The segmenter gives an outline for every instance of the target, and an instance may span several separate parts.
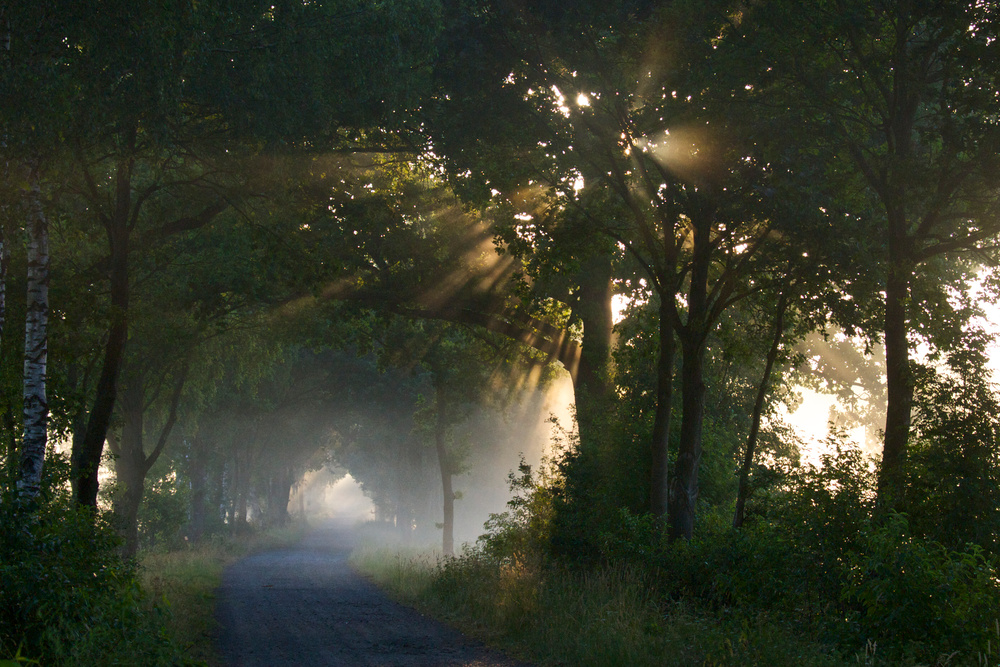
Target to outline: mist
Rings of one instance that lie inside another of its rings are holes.
[[[335,433],[335,445],[320,468],[305,472],[293,486],[288,505],[288,514],[312,521],[334,520],[368,524],[369,533],[378,533],[379,540],[440,547],[443,518],[441,477],[433,447],[417,438],[403,439],[400,427],[392,432],[365,426],[381,436],[377,442],[363,439],[359,423],[382,420],[397,426],[410,425],[413,415],[388,413],[389,407],[372,405],[364,415],[341,427],[353,440]],[[455,502],[454,535],[456,546],[475,542],[484,531],[484,524],[491,514],[503,512],[511,495],[508,476],[517,470],[522,458],[534,471],[549,452],[554,418],[561,428],[571,428],[573,389],[570,374],[563,372],[547,383],[524,389],[503,409],[478,406],[452,428],[457,445],[464,453],[460,472],[453,475]],[[352,446],[358,441],[370,446]]]
[[[294,488],[289,503],[289,514],[297,514],[311,520],[334,519],[355,523],[373,520],[375,508],[370,498],[364,495],[362,488],[350,474],[339,474],[330,468],[325,466],[319,470],[306,472]]]

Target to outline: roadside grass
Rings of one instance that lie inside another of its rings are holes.
[[[215,667],[224,664],[215,649],[214,638],[217,627],[214,617],[215,590],[221,583],[223,571],[234,562],[250,554],[291,545],[300,541],[307,527],[306,523],[296,522],[284,527],[237,536],[212,536],[198,544],[170,550],[151,550],[140,554],[141,577],[143,587],[152,600],[166,607],[170,611],[166,616],[166,634],[178,645],[184,647],[186,658],[196,664],[203,664]]]
[[[397,599],[416,606],[519,658],[547,666],[746,665],[831,666],[858,663],[854,660],[845,662],[827,647],[801,636],[799,630],[762,615],[752,618],[731,616],[724,610],[693,609],[689,603],[666,601],[657,595],[658,587],[648,574],[626,565],[585,572],[555,567],[502,567],[472,553],[455,559],[444,559],[432,552],[401,552],[387,548],[365,547],[352,556],[352,564]]]
[[[365,545],[354,550],[349,557],[349,562],[355,570],[368,577],[394,599],[407,604],[416,605],[427,601],[442,557],[440,551],[416,548],[399,548]]]

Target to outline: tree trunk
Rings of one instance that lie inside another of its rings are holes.
[[[784,321],[788,303],[787,292],[782,291],[777,304],[773,337],[766,358],[765,366],[755,399],[750,428],[745,448],[739,479],[738,492],[733,522],[734,529],[742,527],[744,520],[745,506],[749,493],[749,475],[753,462],[765,400],[770,389],[772,369],[777,358],[784,331]]]
[[[88,372],[84,372],[81,378],[80,364],[74,362],[70,366],[67,376],[68,384],[79,398],[73,409],[71,425],[71,458],[81,449],[86,430],[87,420],[87,388],[89,384]],[[75,475],[70,475],[71,493],[75,499],[77,492],[77,479]]]
[[[235,455],[235,461],[233,479],[233,508],[232,515],[233,519],[232,532],[237,533],[243,532],[247,526],[247,512],[248,504],[246,479],[248,475],[246,460],[246,453],[237,451]]]
[[[907,307],[912,269],[909,263],[896,259],[890,263],[886,286],[885,307],[885,341],[887,408],[882,462],[878,479],[878,496],[880,505],[889,508],[899,498],[902,490],[910,424],[914,388],[907,336]]]
[[[282,526],[287,524],[289,520],[288,507],[291,494],[291,489],[294,481],[291,469],[284,466],[271,480],[271,485],[268,502],[269,523],[274,526]]]
[[[0,196],[0,364],[4,362],[3,345],[6,323],[7,310],[6,306],[7,286],[11,252],[11,203],[16,197]],[[7,452],[4,459],[6,465],[3,471],[7,479],[17,479],[19,475],[19,466],[13,408],[5,396],[0,413],[0,423],[2,443],[0,447]],[[11,181],[11,161],[9,157],[3,159],[2,184],[5,194],[13,189]],[[0,147],[7,148],[6,135],[0,141]],[[9,23],[5,38],[9,50]]]
[[[11,257],[11,244],[7,232],[7,216],[6,209],[0,217],[0,342],[2,342],[6,324],[6,316],[7,312],[6,305],[7,282]]]
[[[3,204],[0,208],[0,365],[4,361],[3,346],[7,311],[6,306],[7,284],[11,253],[11,240],[8,233],[9,205]],[[5,460],[7,465],[7,471],[8,479],[16,479],[17,471],[16,440],[14,418],[12,405],[5,399],[1,408],[2,414],[0,421],[2,432],[2,443],[0,447],[6,450]],[[9,180],[9,176],[6,165],[4,177],[5,183]]]
[[[76,482],[76,500],[80,505],[96,507],[98,488],[98,472],[105,442],[116,400],[118,383],[128,336],[129,282],[128,270],[131,203],[131,184],[133,161],[131,157],[122,157],[116,167],[115,206],[111,216],[104,220],[110,251],[110,297],[112,312],[101,373],[96,388],[96,393],[80,448],[73,453],[73,476]],[[133,131],[129,145],[134,148],[135,136]]]
[[[669,502],[670,539],[690,539],[692,535],[698,491],[699,468],[702,452],[702,438],[705,398],[705,389],[703,373],[704,344],[698,341],[686,342],[682,340],[682,412],[680,438],[674,476],[672,480]]]
[[[657,383],[656,410],[653,427],[651,451],[650,508],[652,515],[662,520],[667,517],[669,505],[669,445],[672,417],[673,374],[676,343],[674,337],[674,332],[669,315],[670,304],[666,300],[667,296],[661,295],[659,309],[659,347],[657,365]]]
[[[145,475],[140,462],[126,454],[117,459],[115,463],[116,479],[121,487],[118,492],[113,507],[116,527],[124,540],[121,552],[124,558],[135,558],[139,547],[138,516],[144,493],[144,485]],[[125,438],[123,433],[123,443]]]
[[[233,515],[233,532],[238,534],[245,532],[248,525],[248,497],[244,486],[242,480],[237,487]],[[237,466],[238,478],[242,478],[242,472],[239,471],[241,466]]]
[[[447,425],[445,413],[445,401],[442,390],[439,386],[437,390],[437,404],[435,428],[435,445],[441,477],[443,496],[443,526],[442,549],[445,556],[454,556],[454,502],[455,498],[452,483],[452,473],[446,445]]]
[[[206,489],[207,483],[205,454],[200,437],[192,439],[189,462],[188,475],[191,482],[191,495],[188,534],[189,540],[194,543],[200,542],[204,534],[206,519]]]
[[[116,478],[119,488],[113,507],[116,526],[124,540],[122,551],[124,557],[129,558],[136,556],[138,548],[138,535],[137,518],[143,495],[146,472],[146,459],[144,449],[144,413],[143,396],[141,379],[137,378],[128,384],[120,396],[120,413],[123,421],[120,440],[112,448],[115,458],[114,463]]]
[[[138,545],[137,517],[144,493],[144,483],[150,469],[162,454],[176,420],[178,407],[189,366],[188,357],[174,380],[174,386],[170,396],[168,414],[152,452],[148,456],[144,449],[146,397],[146,387],[142,372],[135,375],[120,394],[120,411],[123,418],[122,438],[119,444],[115,463],[116,479],[123,488],[114,509],[119,528],[125,540],[123,555],[129,558],[136,556]]]
[[[682,356],[681,384],[682,412],[678,453],[669,501],[670,539],[690,539],[693,531],[698,488],[699,469],[702,452],[702,437],[705,401],[705,391],[703,366],[706,339],[711,327],[708,305],[708,284],[712,249],[710,235],[712,227],[713,211],[703,211],[692,215],[692,251],[689,288],[687,298],[687,323],[677,331],[681,342]]]
[[[31,164],[29,171],[28,207],[27,298],[24,362],[24,425],[19,476],[17,487],[22,497],[34,498],[39,491],[47,441],[48,406],[46,391],[47,339],[49,269],[48,226],[42,202],[37,164]]]
[[[583,264],[579,275],[580,285],[576,310],[583,324],[583,338],[579,363],[577,371],[573,376],[576,415],[581,447],[586,448],[600,432],[599,417],[605,413],[604,407],[611,392],[609,377],[613,338],[612,275],[611,257],[607,254],[597,254]]]

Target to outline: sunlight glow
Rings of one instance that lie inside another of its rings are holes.
[[[612,296],[612,315],[613,323],[616,325],[622,322],[625,318],[625,312],[630,304],[629,296],[621,294],[616,294]]]
[[[703,130],[687,128],[676,128],[664,132],[658,136],[645,142],[644,147],[661,165],[682,177],[689,178],[695,175],[705,167],[707,138]]]

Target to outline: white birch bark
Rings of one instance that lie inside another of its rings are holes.
[[[33,498],[39,491],[47,440],[48,405],[46,394],[47,337],[49,270],[48,225],[43,206],[37,164],[31,164],[29,172],[28,191],[26,196],[28,212],[27,283],[27,309],[26,314],[23,393],[24,403],[24,426],[20,462],[20,476],[17,484],[19,495],[24,498]]]

